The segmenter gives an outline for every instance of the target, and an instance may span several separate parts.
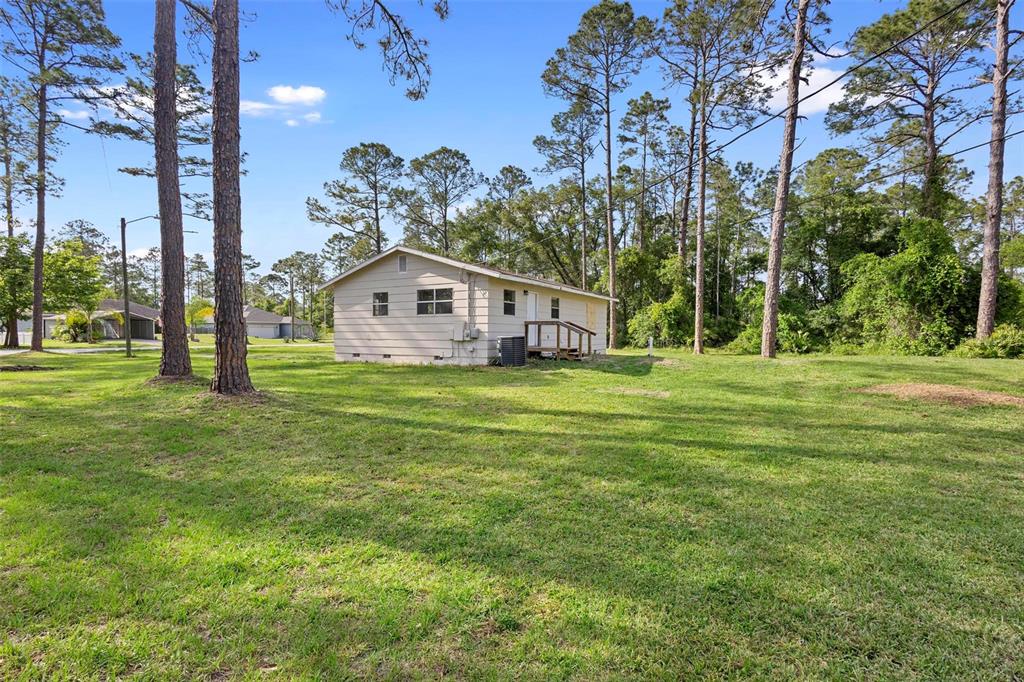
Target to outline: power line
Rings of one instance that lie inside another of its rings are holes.
[[[713,150],[708,152],[702,157],[705,161],[743,138],[786,114],[791,109],[798,109],[799,104],[817,95],[838,83],[870,63],[888,54],[902,45],[923,33],[934,25],[944,20],[975,0],[964,0],[957,5],[930,21],[914,32],[880,51],[873,54],[854,65],[832,80],[813,91],[802,96],[793,104],[786,107],[733,137]],[[684,166],[645,187],[645,191],[664,182],[683,171],[690,172],[695,164],[701,161],[701,156]],[[643,192],[636,192],[625,197],[624,200],[631,199]]]
[[[630,194],[622,198],[621,203],[637,197],[684,171],[688,173],[702,160],[725,164],[723,160],[713,156],[755,131],[786,114],[789,110],[794,108],[798,110],[799,104],[819,94],[843,80],[858,70],[893,51],[902,45],[920,35],[935,25],[972,3],[975,0],[962,0],[961,2],[940,15],[934,18],[912,33],[887,47],[861,60],[833,79],[815,90],[802,96],[794,103],[771,115],[697,158],[692,160],[685,166],[666,174],[665,176],[646,185],[644,189]],[[552,235],[536,242],[502,254],[505,257],[512,256],[531,247],[537,243],[551,239],[557,235]],[[804,166],[809,161],[804,161],[797,168]],[[951,155],[963,153],[964,149]],[[1007,139],[1018,133],[1002,138]]]
[[[853,186],[852,190],[857,190],[869,184],[876,184],[892,178],[926,166],[928,162],[919,162],[895,170],[880,176],[870,176]],[[941,155],[947,158],[958,156],[965,153],[989,146],[994,142],[1003,142],[1024,133],[1023,129],[1003,136],[995,140],[990,140]],[[825,199],[837,195],[837,191],[809,197],[789,203],[786,210]],[[774,216],[776,212],[775,208],[749,218],[745,224],[749,224],[762,219]]]

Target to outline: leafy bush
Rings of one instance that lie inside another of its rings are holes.
[[[760,326],[748,325],[732,341],[725,346],[725,350],[732,353],[753,355],[760,353],[761,345],[761,330]]]
[[[987,339],[980,340],[972,338],[960,344],[949,354],[957,357],[974,358],[997,358],[1012,359],[1024,357],[1024,329],[1016,325],[1010,324],[1004,324],[997,327]]]
[[[807,353],[814,349],[810,332],[807,327],[804,319],[793,313],[779,313],[777,336],[779,351],[791,353]]]
[[[784,298],[780,303],[777,334],[778,350],[789,353],[806,353],[815,350],[820,344],[810,317],[800,302]],[[727,351],[740,354],[760,354],[763,319],[763,302],[764,292],[763,285],[743,292],[738,300],[743,316],[750,321],[725,347]]]
[[[63,321],[56,326],[54,332],[54,337],[62,341],[75,342],[83,342],[87,340],[90,321],[84,312],[77,310],[72,310],[67,313]]]
[[[957,257],[947,230],[940,222],[929,220],[907,220],[900,229],[904,250],[884,258],[872,254],[862,254],[846,262],[841,269],[849,286],[841,302],[840,309],[848,341],[882,345],[898,353],[934,355],[946,352],[970,331],[977,300],[974,274]]]
[[[681,293],[675,293],[666,302],[655,302],[641,309],[628,321],[627,333],[630,346],[646,347],[648,337],[653,337],[658,346],[681,346],[691,343],[692,315],[689,305]]]

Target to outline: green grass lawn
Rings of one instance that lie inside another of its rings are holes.
[[[55,371],[0,372],[0,678],[496,678],[654,678],[1011,679],[1024,674],[1024,408],[938,404],[856,392],[856,388],[902,382],[944,383],[1024,395],[1024,362],[872,357],[694,358],[680,351],[657,363],[625,354],[600,363],[543,365],[513,370],[334,364],[329,347],[258,345],[250,349],[252,375],[264,398],[242,402],[209,397],[197,384],[147,385],[159,357],[30,355],[0,358],[0,365],[37,363]],[[212,344],[196,344],[197,372],[209,376]]]

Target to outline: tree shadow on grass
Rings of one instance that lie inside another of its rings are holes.
[[[806,657],[828,659],[832,672],[895,674],[929,660],[930,647],[941,647],[953,673],[1011,670],[1004,634],[949,623],[991,622],[1007,609],[1004,591],[972,587],[967,578],[987,565],[1011,588],[1023,582],[1011,559],[1021,552],[1019,486],[995,476],[1011,464],[1005,459],[937,460],[928,453],[935,442],[977,453],[1014,443],[1011,432],[986,427],[967,433],[941,421],[913,431],[913,414],[851,425],[793,399],[764,407],[763,395],[730,390],[717,398],[699,393],[661,402],[621,397],[597,406],[588,387],[573,388],[571,375],[543,372],[520,373],[510,389],[503,374],[457,370],[336,371],[299,363],[302,371],[278,370],[267,403],[251,406],[208,401],[177,385],[130,393],[102,408],[79,399],[65,404],[19,390],[18,429],[0,435],[9,485],[0,484],[0,497],[19,501],[4,519],[25,559],[39,556],[21,537],[32,527],[51,547],[53,563],[32,568],[36,579],[0,598],[11,625],[63,629],[120,617],[162,623],[206,656],[185,673],[250,670],[274,662],[282,671],[417,676],[445,664],[458,676],[505,672],[513,649],[525,653],[536,676],[667,673],[769,673]],[[51,420],[76,425],[71,453],[27,428]],[[960,485],[956,496],[920,482],[921,477]],[[137,605],[118,612],[110,595],[133,594]],[[56,600],[41,587],[48,580],[66,583]]]

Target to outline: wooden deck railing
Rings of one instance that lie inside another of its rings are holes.
[[[592,338],[596,336],[596,332],[576,323],[566,320],[532,320],[524,322],[524,329],[526,340],[527,352],[553,352],[558,358],[582,357],[584,338],[586,339],[586,355],[592,354]],[[555,326],[555,346],[543,346],[543,330],[544,326]],[[536,327],[536,344],[531,344],[530,331],[531,326]],[[577,346],[572,345],[572,337],[574,333],[577,337]],[[562,343],[562,329],[565,329],[565,344]]]

